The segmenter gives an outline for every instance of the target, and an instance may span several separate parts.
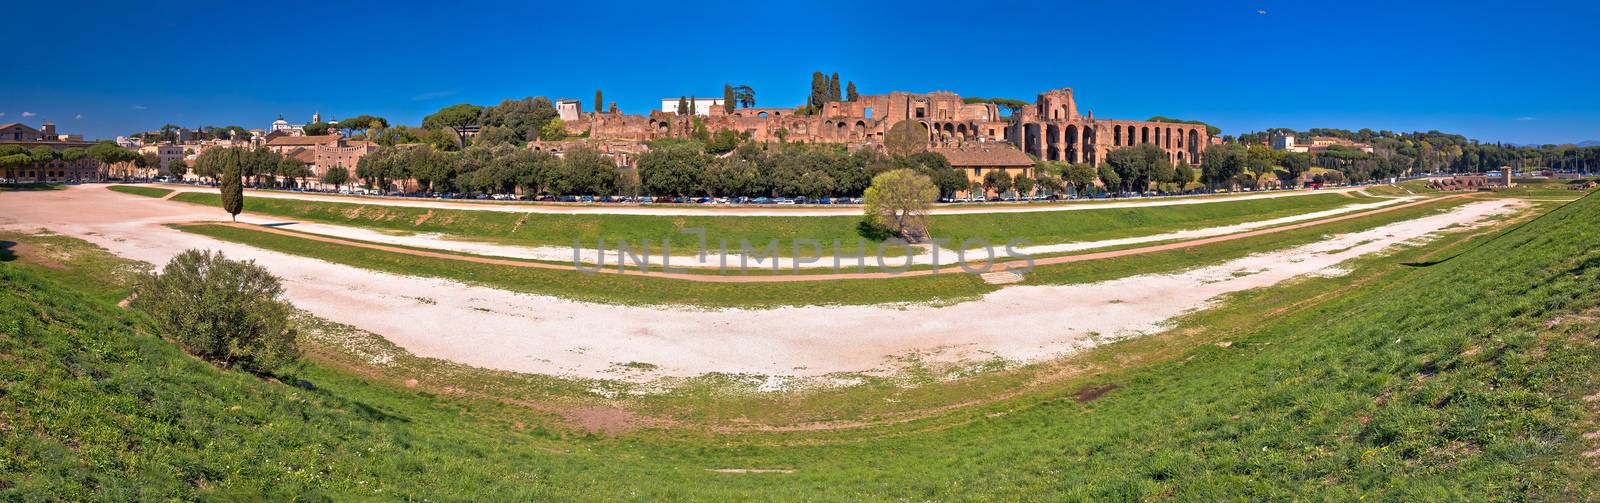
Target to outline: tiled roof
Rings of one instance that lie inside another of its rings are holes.
[[[287,136],[272,138],[267,141],[267,146],[306,146],[338,142],[340,135],[329,134],[331,135],[307,136]]]
[[[933,148],[931,151],[944,155],[953,167],[982,167],[1013,166],[1030,167],[1035,164],[1032,158],[1021,151],[1007,146],[983,146],[979,147]]]

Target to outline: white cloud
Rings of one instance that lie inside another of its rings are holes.
[[[83,114],[79,113],[81,114],[76,114],[74,117],[74,119],[81,119],[83,118]]]
[[[136,104],[134,104],[129,107],[133,110],[147,110],[148,108],[147,106]]]
[[[1519,117],[1515,120],[1520,121],[1534,121],[1535,119],[1534,117],[1528,116],[1522,116],[1524,117]]]
[[[4,117],[6,114],[4,112],[0,112],[0,117]]]
[[[32,112],[25,111],[21,113],[21,116],[25,118],[30,117],[32,117],[38,115]]]

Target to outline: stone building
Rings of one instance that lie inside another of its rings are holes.
[[[929,150],[941,154],[950,162],[951,166],[964,173],[969,185],[982,183],[984,178],[988,173],[999,171],[1013,177],[1033,177],[1034,159],[1007,144],[991,144],[957,147],[937,147]]]
[[[86,156],[75,161],[55,160],[49,162],[12,168],[0,168],[0,178],[21,183],[36,182],[62,182],[72,180],[85,180],[100,179],[108,174],[108,167],[94,159]],[[81,135],[57,133],[55,124],[45,123],[38,129],[19,123],[0,124],[0,145],[15,145],[28,150],[41,146],[47,147],[59,152],[74,148],[85,150],[94,144],[83,140]]]
[[[1110,150],[1152,143],[1167,152],[1171,161],[1198,164],[1205,147],[1213,142],[1204,125],[1099,119],[1091,113],[1080,114],[1071,89],[1059,89],[1040,94],[1035,104],[1003,118],[997,105],[990,103],[968,103],[952,92],[913,93],[901,92],[859,96],[856,100],[828,102],[819,111],[803,107],[736,108],[730,112],[720,106],[697,108],[695,116],[657,110],[645,115],[629,115],[614,111],[588,114],[566,125],[571,134],[589,133],[591,138],[645,142],[658,139],[689,137],[699,124],[712,133],[723,130],[735,130],[758,142],[840,143],[855,146],[881,146],[888,131],[902,121],[917,121],[927,128],[929,147],[953,148],[1006,142],[1040,159],[1100,164]]]
[[[1186,162],[1193,165],[1200,164],[1205,147],[1212,142],[1205,125],[1196,124],[1096,119],[1092,112],[1080,113],[1070,88],[1049,91],[1040,94],[1032,107],[1025,108],[1012,116],[1006,138],[1027,153],[1046,160],[1100,164],[1111,150],[1151,143],[1162,149],[1171,163]]]

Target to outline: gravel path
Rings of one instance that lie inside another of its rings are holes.
[[[1174,274],[1141,275],[1088,285],[1007,287],[972,301],[946,306],[831,306],[749,310],[688,310],[592,304],[431,279],[380,273],[213,240],[163,227],[162,222],[197,219],[194,207],[91,188],[0,195],[0,228],[47,229],[93,242],[121,256],[158,264],[188,248],[219,249],[234,258],[255,259],[283,278],[291,301],[316,315],[380,334],[413,353],[488,368],[547,374],[646,381],[660,376],[692,376],[712,372],[812,378],[842,372],[893,372],[912,356],[923,362],[967,364],[998,358],[1016,362],[1042,361],[1111,340],[1159,331],[1174,316],[1207,306],[1221,294],[1271,285],[1297,276],[1342,273],[1339,263],[1413,240],[1424,240],[1447,227],[1473,224],[1512,211],[1518,203],[1510,199],[1474,202],[1443,213],[1333,237],[1314,244],[1261,254]],[[629,370],[628,363],[651,364],[651,371]]]

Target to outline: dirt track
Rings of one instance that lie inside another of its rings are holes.
[[[641,205],[548,204],[486,201],[472,202],[430,199],[354,196],[259,190],[246,190],[246,197],[253,197],[406,207],[549,214],[568,214],[591,215],[601,214],[671,216],[858,216],[861,211],[859,206],[717,206]],[[1051,203],[997,203],[965,206],[937,206],[929,214],[937,215],[1040,212],[1201,204],[1360,191],[1358,186],[1334,189],[1281,191],[1206,196],[1120,200],[1091,200]],[[176,184],[164,184],[160,187],[172,189],[176,192],[195,192],[216,193],[216,188]]]
[[[1181,249],[1289,231],[1369,216],[1440,201],[1470,196],[1470,193],[1427,199],[1367,211],[1277,227],[1179,242],[1100,252],[1034,259],[1033,266],[1039,266],[1105,259]],[[637,268],[627,269],[608,267],[598,271],[605,274],[643,275],[689,281],[721,283],[747,283],[821,281],[855,279],[880,279],[961,273],[960,269],[948,267],[939,270],[929,269],[907,271],[902,273],[886,272],[820,274],[785,274],[761,275],[672,273],[664,272],[641,272]],[[330,236],[288,231],[276,228],[242,223],[221,222],[215,224],[322,242],[408,255],[493,265],[573,271],[574,266],[477,256],[469,256],[405,248],[382,244],[348,240]],[[991,269],[997,271],[1026,266],[1022,261],[997,262]],[[897,268],[904,262],[900,260],[886,259],[888,268]]]
[[[1303,275],[1338,274],[1343,261],[1430,236],[1445,227],[1476,223],[1512,210],[1516,203],[1505,199],[1476,202],[1443,213],[1331,238],[1315,244],[1253,256],[1173,274],[1134,276],[1091,285],[1013,286],[956,305],[821,306],[755,310],[697,310],[591,304],[433,279],[381,273],[219,241],[163,227],[161,223],[197,219],[196,206],[101,190],[87,189],[0,195],[0,227],[27,230],[44,228],[93,242],[121,256],[160,264],[187,248],[217,249],[236,259],[254,259],[282,278],[291,301],[314,315],[380,334],[412,353],[493,369],[571,376],[646,381],[661,376],[693,376],[711,372],[764,376],[769,389],[782,389],[790,377],[838,377],[847,372],[887,373],[911,364],[977,365],[997,358],[1016,363],[1050,359],[1110,340],[1161,330],[1169,318],[1206,305],[1221,294],[1270,285]]]

